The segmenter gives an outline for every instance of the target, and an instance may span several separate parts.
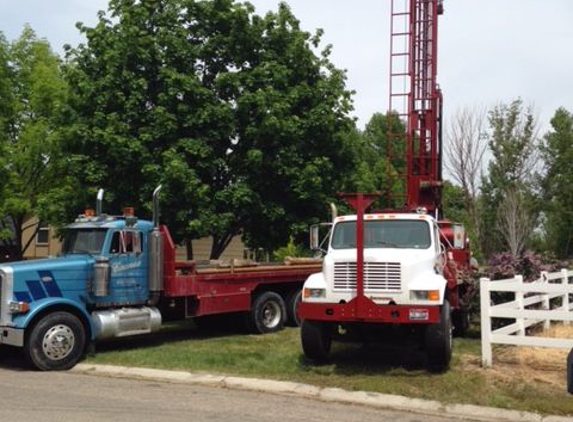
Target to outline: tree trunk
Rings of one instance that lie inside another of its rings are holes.
[[[24,256],[24,251],[22,245],[22,240],[23,232],[22,228],[23,224],[23,217],[19,216],[11,216],[12,221],[14,228],[15,247],[16,249],[15,251],[17,260],[23,260]]]
[[[185,238],[186,252],[186,259],[189,260],[193,260],[194,258],[192,240],[192,238]]]
[[[230,231],[223,236],[219,238],[214,236],[211,250],[210,259],[216,260],[221,256],[234,237],[238,234],[238,231]]]

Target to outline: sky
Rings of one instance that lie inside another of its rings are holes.
[[[446,120],[464,107],[480,107],[488,109],[500,103],[508,103],[519,97],[534,108],[541,133],[550,129],[549,122],[558,106],[573,111],[573,0],[444,0],[445,14],[439,18],[439,38],[438,80],[444,95],[444,116]],[[347,87],[355,91],[354,105],[359,127],[363,127],[374,112],[385,112],[388,107],[388,83],[390,0],[287,0],[304,31],[314,32],[318,28],[324,29],[323,44],[333,44],[331,60],[337,67],[347,71]],[[0,0],[0,29],[10,41],[17,38],[25,23],[29,23],[39,36],[47,39],[57,53],[61,53],[63,44],[76,45],[84,40],[74,24],[79,21],[91,26],[97,21],[97,10],[106,10],[107,0]],[[277,9],[278,0],[250,0],[259,15]]]

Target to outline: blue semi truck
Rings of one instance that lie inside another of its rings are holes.
[[[299,323],[296,310],[300,301],[302,285],[308,276],[320,268],[320,263],[304,263],[296,265],[263,265],[219,267],[201,266],[192,261],[176,262],[175,247],[167,227],[159,224],[158,186],[153,195],[153,221],[140,220],[129,210],[121,216],[112,216],[102,213],[103,190],[98,191],[96,210],[81,215],[66,228],[61,255],[56,258],[0,264],[0,344],[21,347],[32,365],[41,370],[67,370],[82,358],[88,346],[98,340],[148,333],[158,330],[166,319],[174,320],[237,312],[253,333],[265,333],[280,330],[286,322]]]

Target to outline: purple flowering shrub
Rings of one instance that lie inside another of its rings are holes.
[[[526,251],[520,257],[507,252],[498,254],[492,257],[489,262],[482,275],[492,280],[496,280],[512,278],[518,275],[522,275],[525,281],[533,281],[539,278],[542,271],[554,272],[568,267],[568,263],[559,261],[549,256],[538,254],[532,251]]]

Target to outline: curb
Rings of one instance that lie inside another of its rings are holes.
[[[337,388],[323,388],[301,383],[217,375],[153,369],[93,364],[78,364],[69,371],[82,374],[162,381],[166,382],[253,391],[282,395],[290,395],[323,401],[353,404],[398,411],[406,411],[419,414],[452,417],[475,421],[524,422],[572,422],[572,417],[554,416],[550,415],[544,416],[535,413],[462,404],[448,404],[435,401],[411,398],[401,396],[362,391],[348,391]]]

